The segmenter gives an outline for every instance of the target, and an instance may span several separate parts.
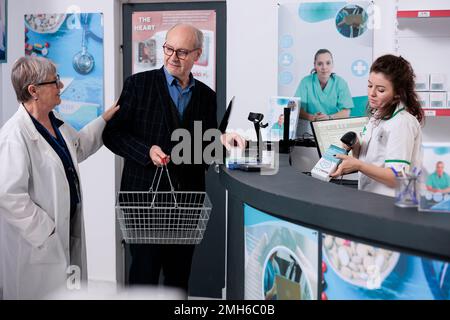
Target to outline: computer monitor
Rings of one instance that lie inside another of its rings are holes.
[[[324,154],[331,144],[338,146],[342,146],[342,142],[340,140],[343,135],[349,131],[353,131],[360,137],[363,130],[365,126],[368,122],[368,117],[354,117],[352,118],[335,119],[329,120],[317,121],[311,122],[311,125],[315,140],[316,140],[317,148],[319,154],[319,158]]]

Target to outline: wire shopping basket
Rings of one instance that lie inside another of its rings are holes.
[[[210,200],[206,192],[184,191],[174,191],[167,166],[157,167],[149,192],[130,192],[124,191],[118,192],[116,200],[116,211],[123,237],[126,243],[141,244],[199,244],[203,238],[209,218],[212,207]],[[163,171],[166,171],[170,186],[171,191],[159,191],[159,185]],[[158,177],[156,189],[154,185],[157,175]]]

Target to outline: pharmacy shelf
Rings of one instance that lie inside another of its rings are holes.
[[[425,116],[431,116],[429,117],[440,116],[450,116],[450,109],[436,109],[424,108],[423,111],[424,109]]]
[[[407,11],[397,11],[397,18],[429,18],[446,17],[450,17],[450,10],[409,10]]]
[[[441,7],[418,8],[408,4],[408,0],[406,0],[401,4],[407,7],[402,10],[398,6],[394,48],[396,53],[405,57],[414,67],[415,72],[424,74],[443,73],[447,75],[450,68],[450,61],[448,58],[448,53],[450,49],[450,10],[449,6]],[[450,108],[424,108],[425,115],[428,117],[446,117],[450,116]],[[422,3],[426,6],[426,0]]]

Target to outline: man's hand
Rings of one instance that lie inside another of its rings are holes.
[[[220,138],[221,142],[225,147],[228,151],[229,150],[233,147],[234,147],[234,143],[236,143],[240,149],[245,149],[246,144],[245,139],[242,138],[239,134],[235,133],[223,133]]]
[[[160,166],[168,164],[170,160],[170,156],[166,155],[161,149],[159,146],[155,145],[153,145],[150,150],[149,154],[152,161],[154,165],[159,167]]]
[[[117,104],[118,101],[116,101],[113,105],[102,114],[103,119],[107,122],[113,117],[115,113],[119,110],[120,106],[118,105]]]

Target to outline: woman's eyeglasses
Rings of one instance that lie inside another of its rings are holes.
[[[56,76],[56,79],[52,81],[43,82],[35,84],[37,86],[45,85],[50,84],[56,84],[56,87],[59,88],[61,83],[60,81],[60,77],[58,73]]]

